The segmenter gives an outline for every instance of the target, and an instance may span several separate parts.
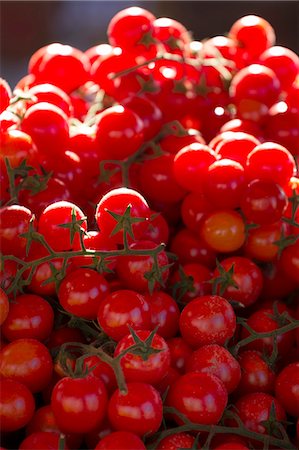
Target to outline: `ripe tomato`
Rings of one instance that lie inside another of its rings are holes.
[[[134,255],[119,256],[117,259],[116,268],[116,272],[119,278],[125,287],[129,289],[133,289],[139,292],[148,292],[150,286],[158,290],[162,285],[166,283],[169,274],[168,265],[169,261],[165,251],[163,250],[157,254],[157,259],[158,269],[155,268],[155,260],[153,256],[149,255]],[[157,244],[151,241],[140,240],[140,241],[133,243],[129,246],[132,253],[135,250],[151,250],[157,247]],[[161,281],[157,276],[157,270],[161,270]]]
[[[263,358],[261,352],[254,350],[242,350],[238,356],[238,361],[240,365],[241,369],[241,379],[237,389],[237,394],[242,395],[254,392],[258,392],[273,393],[274,390],[275,374],[268,364]]]
[[[21,382],[11,379],[7,379],[1,378],[0,400],[1,408],[0,407],[1,428],[3,432],[10,432],[18,430],[28,424],[34,414],[35,406],[35,400],[30,390]]]
[[[0,372],[2,377],[9,378],[13,380],[21,382],[29,388],[32,393],[39,392],[45,388],[49,383],[52,377],[53,365],[52,359],[49,351],[45,345],[35,339],[23,338],[14,341],[5,346],[1,352]]]
[[[140,294],[132,290],[118,290],[108,295],[100,302],[97,319],[100,326],[106,334],[117,342],[129,333],[128,324],[135,329],[139,329],[146,330],[150,329],[151,319],[149,306],[143,295]]]
[[[286,415],[284,410],[279,401],[274,397],[268,394],[260,392],[255,392],[242,396],[244,397],[239,398],[235,404],[237,412],[245,427],[252,431],[264,434],[267,433],[265,425],[262,423],[270,418],[270,412],[274,406],[276,420],[280,422],[286,420]]]
[[[22,294],[24,295],[17,296],[11,304],[8,316],[2,327],[3,336],[9,341],[13,341],[17,339],[26,338],[31,338],[43,341],[47,339],[52,331],[54,320],[54,311],[50,304],[43,298],[39,296],[30,294]]]
[[[79,239],[79,230],[86,231],[87,227],[86,219],[82,211],[76,204],[65,201],[59,201],[54,203],[53,203],[46,207],[41,214],[38,223],[38,232],[44,236],[48,244],[57,252],[74,248],[74,242],[77,241],[77,247]],[[79,222],[75,225],[70,225],[75,221]]]
[[[160,440],[160,441],[157,447],[156,446],[157,450],[177,450],[181,448],[188,449],[194,448],[193,446],[195,439],[191,434],[186,433],[182,432],[183,433],[175,433]]]
[[[204,424],[217,424],[221,418],[227,403],[228,395],[223,383],[219,378],[212,374],[200,372],[189,372],[176,380],[170,387],[166,400],[167,404],[186,416],[190,420],[195,423]],[[182,419],[174,415],[174,419],[178,424],[182,424]]]
[[[107,392],[102,379],[92,376],[86,376],[82,378],[77,378],[63,377],[54,387],[51,398],[51,405],[58,427],[65,433],[87,433],[99,425],[105,416],[107,405]]]
[[[145,361],[141,355],[136,355],[133,353],[127,352],[121,359],[121,366],[127,382],[139,382],[151,384],[156,384],[161,380],[167,371],[170,365],[170,353],[166,342],[160,335],[156,333],[150,346],[153,349],[159,350],[160,352],[149,355]],[[135,344],[135,340],[131,334],[128,334],[121,339],[118,343],[115,350],[114,355],[116,357],[124,351]],[[138,338],[145,342],[149,336],[151,331],[142,330],[136,332]]]
[[[130,217],[134,218],[140,218],[141,222],[133,223],[132,230],[135,238],[141,237],[143,232],[147,229],[147,224],[145,221],[150,215],[150,209],[145,199],[141,194],[134,190],[122,187],[124,188],[113,189],[103,196],[97,206],[95,215],[98,226],[101,232],[110,237],[114,241],[119,244],[123,244],[123,230],[117,231],[115,234],[113,231],[117,225],[117,221],[110,213],[110,212],[117,215],[123,215],[129,206],[131,207],[130,213]]]
[[[13,205],[0,208],[0,232],[1,250],[4,255],[12,254],[23,259],[26,254],[27,239],[21,235],[26,233],[29,231],[30,223],[34,218],[32,212],[26,207],[19,205]]]
[[[96,120],[96,141],[102,154],[108,157],[105,159],[118,159],[122,160],[134,154],[140,147],[144,140],[142,120],[128,107],[120,105],[116,105],[106,109],[97,115]]]
[[[240,365],[236,359],[232,356],[230,352],[223,347],[216,344],[212,344],[208,345],[205,345],[194,351],[187,362],[186,372],[202,372],[212,374],[219,378],[223,383],[228,393],[229,394],[237,388],[241,378],[241,370]]]
[[[178,306],[175,300],[171,296],[166,293],[162,291],[155,291],[151,294],[145,294],[145,299],[148,303],[150,308],[151,316],[151,330],[158,326],[157,333],[165,339],[173,338],[177,333],[179,327],[179,323],[180,311]]]
[[[4,323],[9,313],[9,311],[10,307],[8,298],[6,294],[2,288],[0,288],[0,327]],[[3,327],[2,330],[3,332]]]
[[[227,274],[233,267],[232,281],[237,285],[229,285],[222,294],[226,298],[238,302],[246,307],[256,302],[258,299],[261,293],[263,285],[263,280],[262,273],[259,267],[252,261],[249,258],[236,256],[231,256],[233,257],[226,258],[221,261],[221,265]],[[218,267],[214,272],[214,278],[220,275]],[[219,285],[218,291],[224,285]]]
[[[275,395],[277,399],[281,404],[288,414],[295,417],[299,417],[299,362],[294,362],[284,367],[279,373],[276,379],[275,384]]]
[[[134,433],[140,436],[149,435],[157,431],[161,425],[163,413],[163,407],[161,398],[156,389],[149,384],[136,382],[127,383],[127,393],[121,393],[118,388],[112,395],[109,401],[108,408],[108,414],[109,420],[114,428],[118,431],[126,431]]]
[[[41,449],[46,450],[54,450],[59,448],[59,444],[60,436],[58,433],[52,432],[41,431],[39,432],[35,432],[31,434],[22,441],[19,448],[21,450],[37,450]],[[69,448],[66,444],[63,449],[67,450]]]
[[[187,304],[182,311],[180,318],[180,330],[183,338],[188,344],[194,348],[209,344],[217,344],[222,345],[233,336],[236,328],[236,316],[232,307],[228,301],[221,296],[213,295],[198,297]]]
[[[100,303],[109,293],[109,284],[103,276],[94,270],[86,268],[79,268],[66,275],[59,287],[58,294],[58,298],[61,305],[65,310],[76,316],[91,320],[96,319]]]
[[[125,431],[114,431],[109,434],[101,439],[96,446],[94,450],[113,450],[117,448],[119,450],[146,450],[145,446],[141,439],[134,433],[129,432]]]
[[[245,224],[240,214],[232,209],[217,210],[206,216],[200,228],[200,235],[207,245],[211,247],[214,251],[226,253],[229,252],[233,252],[241,248],[245,241]]]

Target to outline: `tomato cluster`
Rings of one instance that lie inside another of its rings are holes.
[[[299,187],[297,164],[299,152],[299,57],[290,49],[275,45],[275,31],[263,17],[245,16],[233,23],[227,35],[195,42],[183,24],[170,18],[158,18],[143,8],[134,7],[118,12],[111,20],[107,30],[108,42],[83,51],[57,42],[38,49],[30,58],[27,74],[12,91],[5,80],[0,79],[1,189],[0,226],[1,251],[0,290],[1,354],[0,368],[2,448],[123,450],[199,448],[230,450],[297,448],[299,437]]]

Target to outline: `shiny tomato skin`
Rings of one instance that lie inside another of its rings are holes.
[[[59,447],[60,436],[58,433],[52,432],[41,431],[39,432],[35,432],[26,437],[21,443],[19,447],[20,450],[41,450],[39,449],[48,450],[55,450]],[[69,447],[65,444],[63,449],[68,450]]]
[[[66,275],[59,287],[58,294],[58,298],[61,305],[65,310],[79,317],[91,320],[96,319],[100,303],[109,293],[109,284],[103,276],[94,270],[86,268],[79,268]]]
[[[263,392],[267,393],[272,394],[274,390],[274,385],[276,376],[274,372],[263,358],[261,352],[254,350],[244,350],[239,353],[238,358],[239,363],[241,368],[241,379],[237,389],[237,395],[243,395],[248,394],[254,392]]]
[[[121,289],[111,293],[100,303],[97,319],[100,326],[108,336],[117,341],[123,338],[129,332],[128,325],[135,329],[150,329],[150,323],[151,319],[149,306],[143,295],[142,295],[132,290]]]
[[[224,253],[233,252],[241,248],[245,241],[245,224],[241,216],[237,211],[230,209],[217,210],[206,216],[200,228],[200,236],[214,251]]]
[[[240,256],[231,256],[233,257],[226,258],[221,261],[221,265],[227,273],[233,266],[233,271],[232,280],[236,283],[236,287],[232,286],[228,286],[223,293],[224,297],[239,303],[246,307],[251,305],[257,301],[261,293],[263,285],[263,279],[261,270],[255,263],[248,258]],[[220,274],[218,269],[216,267],[213,277],[218,277]]]
[[[173,407],[181,413],[186,415],[188,419],[195,423],[202,424],[217,424],[221,418],[227,403],[228,395],[223,383],[219,378],[211,374],[200,372],[189,372],[176,380],[171,386],[168,393],[166,401],[168,405]],[[179,425],[183,420],[174,415],[174,419]]]
[[[0,290],[0,327],[4,323],[9,313],[10,306],[9,303],[8,297],[5,292],[1,287]]]
[[[47,301],[42,297],[30,294],[22,294],[24,295],[17,296],[11,304],[8,316],[2,327],[2,333],[7,340],[12,341],[22,338],[31,338],[43,341],[48,338],[52,330],[54,322],[54,313],[53,309]]]
[[[179,321],[180,311],[176,301],[168,293],[161,291],[155,291],[151,294],[145,294],[145,299],[148,303],[150,308],[151,314],[151,328],[158,327],[157,333],[165,339],[173,338],[177,333],[179,326]]]
[[[275,384],[275,395],[287,413],[294,417],[299,418],[299,362],[294,362],[284,367],[279,373],[276,379]]]
[[[223,383],[228,393],[229,394],[237,388],[241,378],[241,370],[240,365],[236,359],[232,356],[230,352],[223,347],[216,344],[211,344],[209,345],[205,345],[194,351],[188,360],[186,370],[188,372],[200,372],[213,374],[219,378]]]
[[[0,208],[0,232],[1,250],[4,255],[12,254],[23,259],[26,254],[26,250],[27,238],[20,236],[29,231],[30,221],[34,219],[32,212],[26,207],[19,205],[11,205]]]
[[[134,433],[125,431],[114,431],[109,434],[101,439],[96,446],[94,450],[113,450],[117,448],[119,450],[146,450],[145,446],[141,439]]]
[[[222,345],[233,336],[236,328],[236,316],[232,307],[228,301],[221,296],[213,295],[198,297],[187,304],[182,311],[180,319],[180,330],[183,338],[188,344],[194,348],[209,344],[217,344]]]
[[[246,428],[254,432],[266,434],[266,427],[261,423],[269,418],[272,405],[274,405],[276,417],[277,421],[284,421],[286,417],[285,411],[278,400],[274,397],[268,394],[259,392],[255,392],[250,394],[245,395],[238,399],[235,404],[237,413],[240,418],[244,424]]]
[[[106,389],[102,380],[96,377],[90,376],[82,378],[77,378],[63,377],[54,387],[51,398],[51,404],[57,424],[63,433],[86,433],[90,431],[100,424],[105,415],[106,411],[108,398]]]
[[[113,427],[118,431],[127,431],[135,433],[139,436],[143,436],[146,434],[151,434],[157,431],[161,425],[163,413],[162,410],[162,401],[157,389],[146,383],[133,382],[135,383],[127,383],[127,393],[125,394],[121,393],[119,389],[114,392],[109,401],[108,408],[108,417]]]
[[[0,395],[1,403],[1,415],[0,413],[1,421],[1,427],[3,432],[10,432],[18,430],[28,424],[34,414],[35,406],[35,400],[30,390],[22,383],[18,381],[10,379],[5,379],[1,378],[1,385]]]
[[[151,348],[159,350],[159,352],[151,355],[144,361],[141,356],[128,352],[121,359],[121,364],[125,378],[126,378],[127,382],[141,382],[155,385],[157,383],[162,379],[170,366],[170,353],[166,342],[160,335],[156,333],[151,344]],[[128,334],[121,339],[118,343],[115,350],[114,355],[116,357],[122,353],[122,352],[135,344],[135,340],[131,334]],[[139,331],[136,331],[138,338],[144,341],[149,337],[150,331],[143,330]]]
[[[158,445],[157,450],[177,450],[180,448],[188,449],[194,448],[193,446],[195,439],[193,435],[183,432],[179,433],[175,433],[160,440],[159,444]]]
[[[5,346],[1,352],[0,372],[3,377],[18,381],[26,385],[33,393],[42,391],[49,383],[52,377],[53,365],[52,359],[49,351],[45,345],[35,339],[23,338],[14,341]]]

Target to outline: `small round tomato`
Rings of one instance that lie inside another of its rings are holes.
[[[152,255],[130,255],[120,256],[117,258],[116,269],[116,273],[126,288],[135,290],[139,292],[148,292],[150,288],[159,289],[167,280],[169,274],[168,265],[169,261],[165,251],[163,250],[157,254],[157,269],[155,259]],[[152,250],[156,248],[157,244],[151,241],[140,240],[140,241],[133,243],[129,246],[131,252],[142,250]],[[161,270],[161,281],[158,276],[158,270]]]
[[[74,241],[80,241],[79,232],[86,231],[87,227],[86,219],[82,211],[76,204],[65,201],[59,201],[54,203],[53,203],[46,207],[41,214],[38,223],[38,232],[44,236],[48,244],[57,252],[74,248]]]
[[[209,345],[205,345],[194,351],[187,362],[186,372],[202,372],[212,374],[218,377],[223,383],[228,393],[229,394],[234,391],[237,387],[241,378],[241,370],[240,365],[236,359],[232,356],[230,352],[223,347],[216,344],[211,344]]]
[[[0,232],[1,250],[4,255],[8,255],[12,254],[21,258],[25,257],[26,252],[27,238],[21,235],[29,232],[30,223],[34,218],[32,212],[26,207],[18,205],[12,205],[0,208]]]
[[[200,230],[200,234],[203,240],[216,252],[232,252],[241,248],[245,241],[245,224],[240,214],[234,210],[228,209],[218,210],[207,215],[202,224]]]
[[[268,224],[276,222],[280,220],[287,207],[288,201],[286,194],[280,185],[270,180],[255,179],[249,183],[241,200],[241,208],[247,220],[256,224]]]
[[[260,308],[249,316],[247,320],[247,325],[255,331],[259,333],[270,332],[280,328],[280,323],[278,314],[286,313],[290,314],[290,312],[284,303],[278,302],[274,302],[271,307],[266,307]],[[270,355],[272,353],[274,344],[274,337],[272,336],[256,339],[246,345],[246,349],[259,350],[257,351],[265,352]],[[288,332],[277,335],[277,343],[278,353],[281,355],[287,354],[295,340],[295,336],[294,331],[288,331]],[[243,328],[241,335],[242,339],[248,337],[250,333],[246,328]]]
[[[54,314],[53,309],[49,303],[43,298],[39,296],[30,294],[22,294],[24,295],[17,296],[11,304],[8,316],[2,327],[3,336],[9,341],[13,341],[22,338],[31,338],[43,341],[47,339],[52,331],[54,320]]]
[[[132,155],[139,149],[142,144],[144,139],[143,132],[143,127],[142,120],[128,107],[120,105],[116,105],[106,109],[96,116],[96,140],[102,153],[107,156],[107,159],[124,159]]]
[[[100,302],[97,319],[100,326],[106,334],[117,342],[129,333],[128,324],[135,329],[139,329],[146,330],[150,329],[151,320],[150,309],[148,304],[143,295],[131,290],[118,290],[108,295]]]
[[[82,378],[77,378],[63,377],[54,387],[51,398],[51,404],[57,424],[61,431],[67,433],[87,433],[99,425],[105,416],[107,405],[107,392],[102,379],[92,376],[86,376]]]
[[[191,422],[201,424],[217,424],[221,418],[227,404],[228,396],[225,386],[219,378],[212,374],[200,372],[189,372],[176,380],[170,387],[166,400],[167,404],[186,416]],[[174,419],[178,424],[182,424],[182,419],[174,415]]]
[[[140,355],[136,355],[133,353],[127,352],[121,359],[121,366],[127,382],[140,382],[154,384],[159,382],[167,371],[170,365],[170,353],[166,342],[160,335],[156,333],[149,348],[160,351],[157,353],[150,354],[146,360]],[[135,340],[132,334],[128,334],[119,341],[114,353],[115,358],[118,356],[124,351],[135,344]],[[143,330],[135,332],[140,340],[145,341],[150,336],[150,331]]]
[[[299,56],[294,52],[288,48],[280,46],[272,46],[264,51],[259,57],[259,61],[264,65],[268,67],[274,71],[281,84],[281,88],[286,92],[292,85],[299,73]]]
[[[246,163],[245,174],[249,182],[256,179],[275,182],[284,187],[296,173],[296,167],[295,160],[290,151],[281,145],[273,142],[265,142],[255,147],[249,154]]]
[[[276,222],[268,225],[263,225],[253,228],[249,230],[247,240],[244,246],[244,253],[246,257],[259,261],[264,262],[270,262],[274,261],[278,253],[279,247],[274,243],[280,240],[284,224],[280,222]]]
[[[263,358],[261,353],[255,350],[247,350],[239,352],[241,353],[238,356],[238,361],[240,365],[241,369],[241,379],[237,389],[238,394],[242,395],[254,392],[263,392],[271,394],[274,390],[275,374],[268,364]]]
[[[10,307],[8,297],[2,288],[0,288],[0,326],[4,323],[9,313]],[[2,330],[3,332],[3,327]]]
[[[275,386],[275,396],[280,402],[282,406],[290,416],[299,417],[299,362],[294,362],[286,366],[281,370],[276,379]]]
[[[140,436],[149,435],[157,431],[161,425],[163,414],[163,407],[161,398],[157,390],[149,384],[145,383],[134,382],[134,383],[127,383],[127,392],[123,393],[118,389],[114,392],[109,401],[108,408],[108,414],[109,420],[114,428],[118,431],[125,431],[132,432]]]
[[[68,95],[61,89],[59,87],[49,83],[42,84],[37,84],[30,88],[27,95],[32,97],[32,100],[27,103],[27,108],[33,104],[41,102],[46,102],[55,105],[61,109],[68,117],[70,116],[72,111],[72,107],[70,99]]]
[[[53,158],[53,155],[59,156],[67,149],[69,134],[69,130],[68,119],[66,115],[59,107],[47,102],[40,102],[28,108],[21,123],[21,130],[29,134],[40,152],[49,158]]]
[[[299,282],[299,241],[297,240],[294,244],[287,247],[283,251],[281,260],[283,268],[284,271],[291,280],[291,281],[295,282],[297,286]]]
[[[183,339],[192,347],[197,348],[203,345],[212,344],[217,344],[222,345],[233,336],[236,328],[236,316],[232,307],[228,301],[222,297],[215,295],[198,297],[187,304],[182,311],[180,319],[180,329]]]
[[[218,155],[222,158],[227,158],[235,161],[240,163],[244,167],[245,167],[248,154],[258,145],[261,143],[257,138],[250,134],[243,132],[239,131],[237,132],[224,132],[221,140],[216,146],[215,150]]]
[[[256,302],[261,293],[263,285],[263,279],[261,270],[255,263],[248,258],[244,257],[232,256],[233,257],[226,258],[221,261],[221,265],[227,274],[231,269],[233,272],[230,278],[235,285],[228,285],[222,295],[227,299],[236,301],[246,307]],[[214,272],[214,278],[219,277],[220,273],[217,267]],[[220,282],[219,290],[223,286]],[[225,280],[223,280],[224,284]]]
[[[178,331],[179,325],[180,310],[176,302],[173,297],[162,291],[155,291],[151,294],[145,294],[145,299],[148,303],[150,308],[151,316],[151,328],[153,329],[158,326],[157,333],[165,339],[168,339],[174,337]]]
[[[286,415],[284,410],[279,401],[274,397],[268,394],[260,392],[256,392],[245,395],[238,399],[235,405],[237,413],[246,428],[254,432],[265,434],[267,434],[266,428],[263,422],[269,419],[273,407],[275,412],[276,420],[280,422],[286,420]]]
[[[122,188],[113,189],[103,196],[97,206],[95,215],[98,226],[101,232],[110,237],[114,241],[119,244],[123,244],[123,230],[114,231],[118,223],[119,216],[124,214],[130,206],[130,217],[134,219],[141,218],[140,222],[134,223],[132,225],[132,231],[135,238],[141,237],[147,226],[146,220],[150,215],[150,209],[144,197],[138,192],[132,189],[122,187]]]
[[[60,437],[59,433],[53,432],[39,431],[41,432],[35,432],[26,437],[21,443],[19,447],[20,450],[41,450],[39,449],[48,450],[54,450],[59,448]],[[68,446],[64,443],[64,450],[68,450]]]
[[[94,450],[113,450],[117,448],[119,450],[146,450],[146,448],[139,436],[134,433],[125,431],[114,431],[109,434],[101,439],[96,446]]]
[[[187,228],[181,228],[173,237],[171,243],[170,249],[172,253],[176,254],[178,260],[182,265],[190,263],[196,263],[201,264],[209,268],[214,268],[216,255],[215,251],[200,237],[195,232],[190,230]]]
[[[52,359],[49,351],[45,345],[35,339],[23,338],[14,341],[5,346],[1,352],[0,372],[2,377],[9,378],[13,380],[18,381],[24,384],[34,393],[43,390],[49,383],[52,377],[53,365]]]
[[[0,78],[0,100],[1,98],[0,107],[0,112],[4,111],[9,105],[10,101],[10,99],[12,96],[11,88],[10,87],[6,80],[2,78]]]
[[[245,190],[246,184],[243,166],[238,162],[231,159],[222,158],[210,165],[208,169],[206,181],[203,186],[203,191],[208,201],[210,201],[217,208],[223,208],[234,209],[240,206],[241,199]]]
[[[19,166],[26,161],[27,165],[30,166],[32,165],[36,167],[38,166],[38,154],[37,149],[33,141],[31,136],[25,132],[17,129],[12,128],[1,134],[1,143],[0,154],[1,160],[7,159],[11,167],[15,168]]]
[[[1,378],[0,401],[0,408],[1,428],[3,432],[10,432],[18,430],[28,424],[34,414],[35,406],[34,398],[30,390],[22,383],[12,379],[7,379]]]
[[[210,294],[212,293],[212,284],[209,282],[212,278],[212,272],[205,266],[201,264],[195,263],[189,263],[183,265],[177,270],[172,274],[171,280],[172,290],[176,297],[180,302],[187,303],[197,297]]]
[[[193,143],[178,151],[174,159],[173,166],[173,170],[174,176],[178,184],[188,191],[201,193],[204,184],[208,174],[208,167],[217,160],[217,155],[211,148],[206,145],[199,143]]]
[[[181,433],[175,433],[160,440],[160,441],[157,447],[156,446],[157,450],[177,450],[181,448],[188,449],[190,449],[194,448],[193,446],[195,439],[193,435],[183,432]]]
[[[214,206],[203,194],[199,194],[191,192],[185,196],[182,202],[181,207],[181,216],[185,226],[190,230],[198,232],[200,226],[206,215],[215,210]]]
[[[110,365],[102,360],[101,358],[95,355],[91,355],[84,358],[83,366],[84,370],[89,370],[88,374],[99,378],[102,380],[109,394],[113,392],[117,387],[117,382],[114,371]]]
[[[94,270],[86,268],[79,268],[66,275],[59,287],[58,294],[58,298],[61,305],[65,310],[79,317],[91,320],[96,319],[100,303],[109,293],[109,284],[103,276]]]

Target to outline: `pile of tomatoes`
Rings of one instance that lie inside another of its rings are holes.
[[[150,11],[134,7],[118,12],[110,21],[107,31],[108,42],[83,51],[57,42],[38,49],[30,58],[27,75],[12,90],[5,80],[0,79],[1,187],[0,232],[1,245],[0,298],[1,345],[0,380],[2,449],[72,449],[123,450],[200,448],[218,450],[295,449],[299,441],[299,187],[297,164],[299,152],[299,56],[289,49],[275,45],[275,31],[264,18],[248,15],[237,20],[226,35],[196,42],[183,24],[170,18],[156,18]]]

